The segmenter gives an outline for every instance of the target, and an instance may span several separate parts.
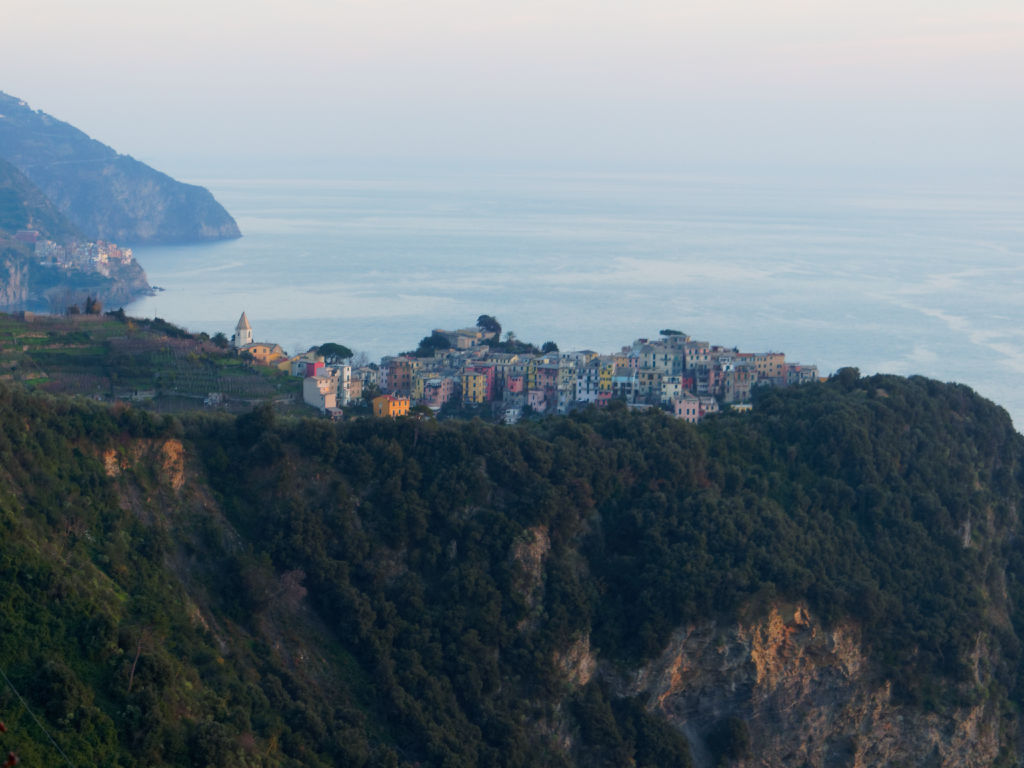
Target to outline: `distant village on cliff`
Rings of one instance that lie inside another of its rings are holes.
[[[339,344],[327,344],[290,357],[277,343],[254,341],[253,328],[244,311],[236,326],[231,346],[255,364],[275,367],[302,379],[302,402],[333,418],[341,418],[348,405],[370,399],[375,417],[400,417],[415,411],[436,413],[446,409],[490,407],[491,414],[511,424],[528,414],[564,414],[585,406],[604,407],[617,400],[634,409],[658,408],[693,424],[725,407],[747,410],[754,386],[784,387],[819,380],[817,366],[787,362],[783,352],[746,352],[694,339],[682,332],[664,328],[657,339],[639,339],[609,355],[590,350],[561,352],[552,341],[540,348],[518,341],[511,332],[501,341],[501,325],[492,316],[480,315],[476,326],[450,331],[435,328],[413,352],[381,358],[380,363],[353,364],[351,351]]]

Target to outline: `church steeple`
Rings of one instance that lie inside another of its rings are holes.
[[[253,343],[253,335],[251,326],[244,311],[243,311],[236,326],[233,342],[236,349],[239,349],[245,346]]]

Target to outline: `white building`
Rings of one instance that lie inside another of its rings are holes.
[[[303,402],[318,409],[323,413],[328,410],[337,408],[337,377],[328,375],[319,375],[312,377],[306,377],[303,381]]]
[[[253,335],[252,328],[248,320],[244,310],[236,326],[235,333],[233,340],[233,345],[235,349],[240,349],[253,343]]]

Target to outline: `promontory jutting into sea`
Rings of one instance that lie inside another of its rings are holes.
[[[667,326],[730,348],[785,351],[790,359],[816,364],[824,375],[851,364],[866,372],[918,374],[965,382],[1007,408],[1017,423],[1024,423],[1024,394],[1021,390],[1024,268],[1017,231],[1021,196],[909,189],[899,196],[864,185],[838,189],[756,178],[745,180],[679,176],[605,176],[520,174],[401,179],[208,181],[238,220],[245,237],[213,244],[135,249],[152,282],[166,290],[127,307],[132,314],[159,316],[195,330],[230,332],[243,309],[259,319],[260,333],[294,353],[333,339],[376,359],[412,348],[429,328],[459,328],[482,312],[496,316],[521,339],[556,341],[561,349],[614,350]]]

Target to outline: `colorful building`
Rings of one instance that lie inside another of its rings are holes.
[[[408,357],[402,356],[386,358],[382,363],[381,370],[381,388],[399,395],[409,396],[412,391],[413,372],[419,367],[418,361]]]
[[[311,376],[303,379],[303,401],[308,405],[318,408],[321,412],[325,412],[329,409],[335,409],[337,405],[337,381],[335,377],[327,376]]]
[[[247,353],[252,356],[255,362],[261,365],[273,365],[287,360],[287,355],[279,344],[261,342],[247,344],[239,348],[239,353]]]
[[[485,374],[473,371],[468,371],[463,373],[461,377],[462,391],[462,402],[465,404],[481,404],[486,402],[487,386],[487,377]]]
[[[466,372],[479,373],[485,377],[485,385],[484,402],[490,402],[495,398],[496,384],[496,365],[481,363],[477,363],[466,367]]]
[[[372,401],[373,411],[374,416],[379,417],[389,417],[393,418],[408,415],[410,408],[410,400],[408,397],[392,395],[388,394],[379,396]]]
[[[690,393],[686,392],[671,399],[672,412],[675,417],[686,421],[695,424],[700,421],[700,401],[698,397]]]

